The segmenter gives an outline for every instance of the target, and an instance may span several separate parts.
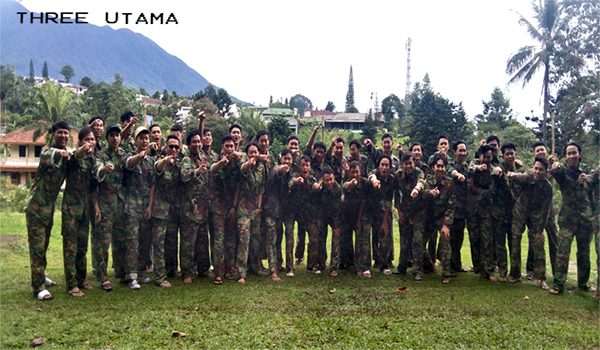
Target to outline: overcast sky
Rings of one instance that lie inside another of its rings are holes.
[[[482,111],[481,100],[488,99],[493,87],[500,87],[509,97],[515,113],[521,120],[533,110],[537,113],[541,110],[541,74],[524,90],[521,83],[509,85],[505,69],[507,58],[520,47],[532,43],[525,29],[519,25],[517,12],[531,17],[531,4],[528,0],[468,1],[397,1],[371,0],[367,1],[283,0],[156,1],[57,1],[27,0],[21,2],[31,11],[87,11],[89,22],[105,26],[105,12],[174,13],[179,25],[112,24],[113,29],[125,27],[149,37],[168,52],[180,58],[214,84],[226,88],[229,93],[245,101],[265,106],[272,94],[276,100],[300,93],[309,97],[318,108],[323,109],[328,100],[332,100],[339,111],[344,109],[349,69],[352,64],[354,72],[356,106],[361,111],[367,111],[371,104],[370,93],[377,93],[380,101],[391,93],[404,97],[406,81],[406,57],[405,44],[408,37],[412,38],[411,81],[421,81],[425,73],[429,73],[433,88],[456,103],[462,102],[469,118]]]

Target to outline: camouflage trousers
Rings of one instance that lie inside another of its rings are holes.
[[[307,256],[307,262],[306,266],[308,271],[317,270],[321,270],[326,267],[320,265],[322,261],[321,254],[321,235],[322,223],[317,219],[306,217],[301,217],[299,222],[307,229],[308,237],[309,238]]]
[[[596,288],[598,294],[600,291],[600,231],[597,227],[594,229],[595,241],[596,256],[597,270],[597,277]],[[597,221],[596,219],[596,225],[598,225],[598,220],[600,220],[600,217]]]
[[[338,220],[334,218],[327,220],[326,218],[325,222],[329,222],[329,226],[332,228],[331,248],[330,271],[336,271],[340,269],[341,259],[341,243],[343,228],[343,224]],[[321,264],[325,265],[325,261],[323,259]]]
[[[545,253],[543,229],[545,224],[543,220],[525,216],[521,213],[513,216],[512,231],[512,242],[510,272],[510,276],[516,279],[520,279],[521,275],[521,241],[524,229],[527,227],[528,233],[529,246],[532,251],[533,257],[533,269],[535,278],[541,280],[546,280],[546,270]]]
[[[434,228],[437,233],[439,233],[439,237],[437,249],[438,256],[441,263],[442,271],[442,277],[449,277],[451,274],[451,256],[450,233],[448,236],[444,236],[441,232],[441,225],[436,225]],[[435,221],[441,221],[441,219]]]
[[[306,244],[307,229],[302,223],[298,222],[297,236],[295,252],[295,258],[298,259],[304,259]]]
[[[507,243],[510,249],[512,242],[512,231],[511,227],[512,217],[501,216],[493,219],[494,223],[494,252],[495,260],[499,275],[506,277],[508,270],[508,258]]]
[[[556,270],[556,258],[558,246],[558,228],[556,222],[556,217],[555,212],[552,206],[551,206],[545,229],[547,235],[549,252],[551,266],[552,270],[552,274],[554,275]],[[532,245],[529,245],[527,257],[526,268],[527,272],[534,272],[534,254]]]
[[[100,221],[96,223],[96,227],[92,234],[92,251],[95,275],[98,282],[102,283],[108,279],[107,266],[108,268],[108,252],[112,242],[112,252],[113,264],[115,271],[116,277],[123,277],[124,269],[123,255],[119,255],[120,251],[115,249],[114,238],[118,238],[125,237],[125,219],[124,215],[123,204],[121,200],[114,198],[111,200],[103,200],[99,202],[101,213],[101,217]]]
[[[254,271],[258,271],[258,266],[260,262],[258,256],[260,240],[260,213],[258,209],[250,206],[246,208],[241,208],[238,212],[237,224],[238,226],[239,238],[237,248],[237,261],[236,259],[237,268],[241,278],[247,278],[248,266],[250,266]],[[254,254],[250,254],[251,249]]]
[[[408,221],[408,218],[406,222],[399,222],[400,248],[399,262],[397,268],[399,273],[403,274],[406,273],[407,269],[413,260],[412,255],[412,247],[413,233],[414,225]]]
[[[350,223],[346,222],[346,225],[352,225],[346,228],[346,232],[352,232],[355,236],[354,241],[355,245],[354,254],[354,265],[357,272],[362,272],[370,270],[372,261],[371,254],[371,233],[372,225],[365,217],[360,220],[353,220],[355,223]]]
[[[466,224],[468,232],[472,265],[474,273],[479,273],[481,266],[481,254],[480,256],[481,248],[481,238],[479,230],[478,225],[476,225],[475,215],[471,213],[467,217]]]
[[[180,258],[182,277],[192,277],[198,273],[197,267],[200,260],[206,261],[209,260],[209,252],[208,245],[209,245],[206,214],[202,220],[195,220],[184,216],[181,227],[181,235]],[[200,272],[204,272],[208,270],[209,265],[205,270]]]
[[[37,217],[37,216],[27,212],[26,217],[28,236],[28,241],[30,257],[31,277],[31,284],[34,295],[45,288],[45,271],[47,264],[46,254],[48,247],[52,225],[52,219],[48,222]]]
[[[450,235],[451,257],[451,269],[455,272],[459,272],[463,270],[461,255],[461,251],[464,240],[464,233],[466,222],[466,218],[459,218],[455,216],[454,221],[450,228]]]
[[[170,207],[165,240],[165,267],[168,275],[174,277],[178,271],[179,263],[178,254],[182,243],[179,238],[180,232],[182,228],[182,211],[180,207],[171,205]]]
[[[494,272],[496,264],[495,256],[494,223],[492,215],[482,215],[480,212],[473,215],[472,225],[468,232],[471,236],[471,228],[474,235],[478,235],[479,239],[479,246],[478,253],[480,261],[479,266],[476,268],[482,277],[487,278]]]
[[[164,281],[167,277],[165,262],[165,243],[168,224],[168,220],[166,219],[152,218],[152,241],[153,263],[153,270],[154,280],[157,285]]]
[[[114,246],[114,250],[118,255],[123,263],[122,267],[123,279],[126,280],[135,280],[138,278],[139,260],[139,241],[140,231],[143,227],[143,223],[146,221],[141,213],[128,213],[126,220],[125,230],[117,234],[113,235]]]
[[[348,269],[354,266],[354,250],[353,233],[352,229],[350,225],[343,225],[341,234],[340,243],[340,269]],[[345,216],[344,220],[351,220],[353,219]]]
[[[437,258],[437,252],[436,250],[438,242],[438,232],[435,226],[432,221],[428,220],[425,225],[424,240],[424,250],[423,252],[424,266],[428,271],[433,271]]]
[[[423,213],[418,213],[411,218],[407,219],[409,222],[403,224],[402,228],[406,231],[406,226],[410,227],[410,233],[412,234],[410,246],[413,262],[413,269],[415,273],[423,273],[424,268],[425,242],[426,235],[425,222],[425,218]],[[401,257],[401,264],[405,263],[402,258]]]
[[[152,220],[145,219],[140,223],[138,245],[138,271],[140,276],[145,276],[145,271],[149,269],[152,265]]]
[[[392,268],[393,256],[393,230],[392,226],[393,218],[391,209],[388,208],[374,216],[374,222],[372,230],[373,234],[377,239],[372,239],[373,245],[373,253],[376,266],[383,270]]]
[[[263,218],[263,226],[266,231],[265,247],[269,266],[269,270],[271,273],[275,272],[275,273],[279,272],[281,264],[280,257],[279,259],[278,251],[281,252],[281,243],[277,248],[278,236],[278,230],[281,230],[281,221],[273,216],[271,215],[264,215]]]
[[[556,266],[556,271],[553,282],[554,287],[560,290],[564,290],[568,272],[570,251],[573,239],[575,237],[577,244],[577,271],[578,287],[582,288],[586,287],[590,276],[590,246],[593,230],[592,225],[584,223],[578,223],[575,225],[561,225],[558,234],[558,248]]]
[[[64,208],[62,212],[62,228],[61,228],[63,244],[63,253],[64,271],[67,290],[83,285],[87,275],[87,263],[86,256],[88,247],[89,233],[89,217],[86,209],[79,215],[75,215],[68,208]]]

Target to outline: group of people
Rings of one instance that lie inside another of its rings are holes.
[[[371,138],[347,142],[338,136],[328,145],[316,141],[317,126],[302,150],[298,136],[289,135],[285,149],[276,155],[270,151],[270,133],[261,130],[250,140],[245,140],[241,125],[233,124],[221,141],[219,154],[213,150],[213,137],[200,112],[198,128],[186,133],[176,124],[165,138],[159,125],[136,127],[137,117],[129,111],[122,115],[120,124],[105,127],[103,118],[95,117],[79,131],[76,148],[67,150],[71,126],[57,121],[51,128],[51,143],[42,151],[26,211],[33,295],[41,301],[53,298],[47,287],[56,283],[45,274],[47,252],[56,199],[65,182],[62,204],[62,236],[66,289],[71,296],[80,297],[92,285],[86,280],[87,250],[91,230],[93,269],[100,288],[109,292],[113,287],[108,274],[109,249],[112,254],[114,276],[133,290],[150,281],[163,288],[171,288],[170,278],[181,277],[186,285],[199,276],[208,276],[218,285],[229,279],[245,284],[249,274],[266,276],[280,282],[282,273],[291,278],[303,260],[308,235],[306,271],[335,277],[344,269],[368,279],[376,269],[384,274],[409,274],[418,282],[440,262],[442,284],[446,284],[460,272],[465,272],[461,258],[465,227],[469,236],[473,272],[490,281],[518,283],[521,279],[521,240],[526,228],[529,244],[526,267],[527,277],[554,295],[564,292],[572,240],[577,240],[577,288],[590,290],[590,244],[600,222],[600,170],[583,171],[581,165],[582,148],[572,141],[565,147],[563,162],[551,155],[541,141],[533,145],[534,162],[528,168],[517,158],[517,147],[491,135],[473,153],[463,141],[450,142],[447,136],[439,136],[436,152],[425,160],[422,144],[412,143],[408,149],[394,146],[392,135],[384,134],[379,149]],[[562,204],[557,223],[552,203],[554,181],[561,191]],[[545,236],[548,240],[553,279],[551,288],[546,283]],[[394,219],[397,215],[400,245],[399,260],[394,269]]]

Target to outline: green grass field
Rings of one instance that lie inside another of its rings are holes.
[[[552,296],[528,283],[514,285],[489,283],[470,273],[461,274],[447,286],[441,285],[438,274],[426,275],[425,282],[417,283],[406,277],[384,276],[376,272],[371,280],[360,279],[348,273],[335,279],[305,273],[302,266],[295,278],[286,278],[280,283],[273,283],[268,278],[252,276],[244,287],[228,280],[223,286],[214,286],[206,279],[197,279],[189,287],[176,280],[172,289],[162,290],[152,285],[146,285],[139,291],[132,291],[120,284],[109,294],[96,288],[80,299],[69,297],[64,290],[60,228],[60,215],[56,215],[50,248],[48,274],[60,284],[52,289],[55,299],[48,302],[38,302],[31,297],[29,263],[24,214],[0,213],[0,349],[29,348],[31,340],[39,335],[45,338],[43,349],[270,348],[342,348],[347,349],[382,348],[600,348],[600,315],[598,302],[589,293],[570,291],[561,296]],[[592,283],[597,276],[595,251],[592,255]],[[467,241],[463,247],[465,265],[470,266]],[[185,337],[172,337],[173,330],[185,333]],[[575,275],[570,273],[570,285],[575,283]],[[398,293],[398,287],[406,287],[406,292]]]

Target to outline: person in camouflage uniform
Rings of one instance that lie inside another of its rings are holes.
[[[450,231],[451,261],[450,266],[453,273],[460,272],[465,272],[461,259],[461,251],[464,239],[464,232],[467,221],[468,214],[472,207],[468,193],[468,185],[467,181],[468,171],[468,167],[466,160],[468,153],[465,141],[457,141],[452,146],[454,158],[448,165],[448,173],[453,180],[453,188],[455,199],[454,219]]]
[[[564,153],[566,157],[566,167],[559,162],[553,163],[550,173],[559,185],[562,196],[562,204],[559,216],[558,248],[556,266],[556,274],[554,275],[553,286],[549,291],[553,294],[561,294],[564,290],[568,272],[570,251],[573,239],[577,239],[577,270],[578,288],[582,290],[589,290],[588,282],[590,274],[590,261],[589,252],[594,220],[590,193],[588,183],[580,181],[580,175],[584,173],[580,170],[581,154],[581,146],[571,141],[565,147]]]
[[[477,268],[481,277],[488,280],[496,281],[497,279],[493,274],[495,270],[496,263],[494,257],[494,222],[491,210],[494,203],[497,184],[501,179],[502,170],[492,165],[493,155],[493,149],[487,145],[481,145],[478,150],[479,159],[474,160],[469,167],[469,175],[472,185],[471,189],[474,194],[474,209],[471,228],[480,239],[479,246],[480,266]]]
[[[543,232],[552,203],[552,187],[547,178],[546,174],[548,167],[546,158],[536,157],[532,169],[527,173],[522,173],[507,171],[505,175],[508,186],[519,185],[519,194],[513,209],[514,220],[512,227],[512,244],[509,282],[514,283],[520,281],[521,275],[521,238],[526,225],[527,227],[529,240],[534,253],[535,269],[535,277],[538,281],[539,286],[545,288],[546,269]]]
[[[51,299],[52,295],[47,290],[46,279],[45,270],[47,265],[46,254],[48,247],[53,220],[54,206],[61,186],[66,176],[67,162],[71,155],[66,148],[68,141],[70,128],[66,122],[61,121],[54,124],[51,129],[52,139],[51,146],[42,150],[39,165],[31,189],[26,208],[26,218],[30,258],[31,276],[31,284],[34,296],[41,300]]]
[[[394,195],[397,189],[397,182],[391,168],[392,161],[389,156],[383,155],[378,159],[378,168],[369,175],[369,180],[374,188],[370,201],[374,204],[373,232],[378,238],[374,243],[373,252],[376,267],[386,275],[390,275],[393,261],[393,227],[392,229],[393,217],[392,212]]]
[[[545,229],[547,236],[552,274],[554,275],[556,271],[556,258],[558,246],[558,227],[556,221],[556,212],[553,204],[549,209],[549,215]],[[535,157],[541,157],[548,160],[550,166],[553,162],[553,156],[548,157],[546,147],[543,142],[535,142],[532,148]],[[532,279],[533,277],[534,262],[533,257],[533,247],[530,245],[528,249],[526,268],[528,279]],[[549,177],[550,182],[553,178]],[[548,172],[546,173],[550,176]]]
[[[374,211],[374,204],[369,200],[373,192],[373,184],[368,181],[360,172],[360,164],[357,162],[352,162],[349,166],[349,179],[343,183],[343,207],[344,223],[352,228],[345,228],[355,233],[355,244],[354,261],[357,275],[367,278],[371,278],[371,241],[370,236]]]
[[[125,237],[123,237],[123,246],[125,258],[125,279],[128,283],[130,288],[135,290],[140,288],[138,281],[138,274],[145,278],[145,263],[140,258],[139,242],[151,241],[151,227],[150,222],[154,192],[155,172],[154,168],[155,158],[150,155],[150,131],[142,126],[135,129],[134,136],[136,147],[135,153],[128,156],[125,162],[124,182],[125,202],[124,208],[127,216],[126,223]]]
[[[259,235],[255,235],[250,239],[259,240],[257,243],[250,243],[251,250],[248,252],[253,260],[255,255],[258,262],[258,268],[256,271],[250,270],[252,272],[261,275],[269,275],[270,271],[263,266],[262,260],[267,258],[266,246],[267,234],[267,228],[264,223],[265,217],[264,211],[261,211],[260,223],[261,222]],[[277,163],[276,157],[270,153],[270,138],[268,130],[259,130],[256,134],[255,141],[259,149],[258,159],[266,166],[266,175],[265,184],[272,170]],[[277,238],[279,239],[280,247],[283,234],[283,230],[280,225],[277,229]],[[264,203],[265,200],[263,192],[261,203]],[[257,247],[258,251],[253,251],[251,247]],[[280,262],[283,256],[279,255],[279,260]],[[281,253],[281,247],[278,252]]]
[[[410,146],[409,150],[415,164],[415,167],[419,168],[423,173],[425,177],[426,176],[432,173],[431,169],[429,167],[428,163],[424,162],[423,159],[423,146],[419,143],[414,143]]]
[[[400,237],[400,254],[399,263],[397,269],[399,274],[406,274],[410,259],[413,258],[415,274],[416,280],[422,280],[423,268],[423,243],[425,219],[425,206],[420,194],[425,185],[424,181],[425,177],[423,171],[416,167],[411,152],[403,155],[401,162],[401,167],[395,174],[398,189],[395,195],[395,205],[398,211],[398,217]]]
[[[120,146],[126,154],[134,153],[136,148],[135,141],[133,134],[135,129],[135,124],[139,121],[134,113],[130,111],[126,111],[126,112],[122,114],[120,118],[121,126],[121,142]]]
[[[124,278],[124,256],[119,254],[123,252],[122,245],[122,240],[125,235],[125,220],[123,207],[124,195],[122,191],[123,171],[126,154],[119,146],[121,139],[120,135],[121,129],[117,124],[108,128],[106,135],[108,146],[97,154],[95,174],[98,183],[98,193],[99,219],[96,223],[96,230],[92,233],[93,257],[96,278],[104,290],[108,291],[112,290],[112,284],[108,278],[107,270],[108,260],[108,251],[112,241],[113,248],[112,253],[115,275],[120,278]]]
[[[452,180],[446,173],[447,159],[445,153],[436,153],[432,159],[430,165],[434,172],[434,174],[427,177],[425,184],[425,189],[421,195],[426,202],[428,219],[433,223],[433,229],[440,232],[440,238],[438,251],[442,267],[442,283],[445,284],[449,283],[449,278],[454,276],[450,267],[451,256],[450,237],[450,228],[453,225],[456,199]]]
[[[596,257],[597,269],[596,291],[594,296],[596,299],[600,299],[600,166],[589,175],[582,179],[583,180],[587,181],[590,189],[590,196],[593,209],[593,234],[595,237],[595,246],[597,258]]]
[[[67,292],[72,296],[77,297],[85,296],[83,290],[87,273],[87,263],[86,258],[89,236],[89,190],[95,164],[94,152],[96,143],[94,133],[90,127],[83,127],[78,134],[78,148],[67,162],[66,184],[62,204],[62,222],[61,231],[63,239],[63,258]]]
[[[321,273],[323,267],[319,266],[321,260],[319,256],[320,250],[319,251],[320,224],[317,218],[318,209],[313,187],[317,180],[311,172],[311,159],[307,156],[302,156],[300,163],[300,172],[293,174],[288,184],[290,195],[290,202],[294,205],[292,215],[300,224],[308,230],[309,241],[308,252],[307,271],[313,272],[317,274]],[[288,234],[287,230],[293,230],[293,222],[289,216],[286,220],[286,238]]]
[[[226,135],[222,140],[222,148],[220,160],[212,164],[210,168],[210,181],[213,198],[211,208],[214,221],[214,258],[213,263],[215,271],[214,284],[222,284],[226,269],[228,274],[234,274],[234,268],[231,254],[235,254],[235,243],[237,243],[236,229],[231,221],[232,216],[236,214],[237,188],[238,182],[241,176],[240,171],[240,164],[241,154],[235,150],[235,144],[232,135]]]
[[[265,242],[267,255],[272,281],[280,281],[279,273],[282,265],[280,254],[281,254],[281,242],[279,239],[279,232],[282,228],[285,218],[289,217],[290,208],[288,199],[288,184],[291,178],[291,172],[293,165],[293,159],[292,152],[288,149],[284,149],[280,155],[280,164],[271,169],[265,188],[263,211],[264,224],[267,233]],[[294,223],[292,218],[289,231],[286,224],[286,259],[285,264],[286,272],[293,274],[293,266],[294,234],[293,229]]]
[[[179,214],[175,213],[179,208],[178,204],[180,196],[178,190],[180,179],[180,172],[182,164],[182,157],[180,151],[180,140],[174,135],[169,135],[166,144],[167,152],[165,156],[155,162],[154,168],[156,172],[155,189],[155,194],[153,199],[152,218],[153,265],[154,269],[154,280],[157,285],[163,288],[170,288],[171,284],[167,279],[166,260],[165,255],[166,237],[169,224],[173,217]]]
[[[190,154],[183,158],[181,168],[181,180],[183,184],[183,201],[182,205],[183,217],[181,232],[181,246],[180,255],[182,276],[184,284],[191,284],[195,273],[205,273],[209,267],[205,265],[209,260],[208,217],[209,177],[208,170],[209,162],[201,148],[202,144],[200,130],[194,130],[187,135],[187,143]],[[205,262],[203,271],[195,271],[201,261]]]
[[[498,269],[498,279],[503,282],[506,281],[508,270],[508,261],[507,244],[510,252],[512,248],[512,213],[515,202],[513,193],[517,194],[519,191],[518,185],[509,186],[506,181],[498,181],[495,196],[495,202],[492,208],[491,207],[494,223],[494,238],[496,262]],[[511,143],[506,143],[501,146],[502,159],[498,166],[502,169],[503,173],[512,172],[522,172],[522,167],[520,163],[516,161],[516,146]]]
[[[318,217],[319,223],[319,227],[324,227],[327,231],[327,227],[331,227],[332,231],[331,248],[331,257],[329,273],[330,277],[336,277],[339,269],[341,248],[340,246],[342,230],[341,204],[342,198],[342,187],[335,179],[335,172],[331,169],[325,169],[321,180],[313,184],[315,204],[320,210]],[[322,269],[326,264],[326,255],[322,254],[323,249],[322,247],[326,246],[326,242],[319,242],[321,247],[319,251],[318,260],[317,265]]]
[[[252,267],[254,271],[259,271],[258,266],[260,263],[258,254],[260,239],[252,239],[253,236],[260,235],[260,222],[262,207],[262,196],[267,176],[267,169],[265,163],[259,159],[259,151],[257,143],[248,143],[245,148],[247,159],[240,167],[241,176],[240,195],[240,199],[237,214],[237,220],[239,235],[237,254],[237,268],[239,272],[239,277],[238,282],[242,284],[246,282],[248,266]],[[255,246],[251,249],[250,247],[251,242]],[[250,250],[256,253],[250,255]]]

